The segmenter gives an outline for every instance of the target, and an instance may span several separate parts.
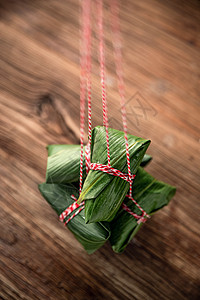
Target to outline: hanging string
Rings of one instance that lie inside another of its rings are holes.
[[[92,116],[91,115],[91,80],[90,76],[91,62],[90,48],[91,40],[91,25],[90,16],[91,0],[83,0],[82,3],[82,30],[81,34],[82,38],[80,48],[80,57],[81,55],[80,64],[81,69],[80,76],[80,142],[81,146],[80,161],[80,176],[79,193],[81,193],[83,180],[83,161],[84,143],[84,139],[85,117],[85,109],[86,87],[86,83],[87,83],[88,95],[88,115]],[[88,117],[89,124],[90,140],[91,144],[91,117]],[[87,82],[86,81],[87,77]]]
[[[112,37],[115,60],[116,72],[118,80],[118,88],[121,101],[121,111],[123,127],[125,141],[128,171],[129,177],[131,178],[130,158],[129,151],[129,146],[127,132],[127,119],[126,115],[125,96],[125,88],[123,76],[122,59],[121,44],[120,33],[119,24],[119,20],[118,16],[119,12],[118,1],[116,0],[111,0],[111,17]],[[130,184],[130,197],[132,194],[132,184]]]
[[[111,0],[111,20],[112,36],[114,52],[115,60],[116,71],[118,82],[118,87],[121,103],[121,111],[122,119],[124,134],[126,149],[127,164],[128,170],[130,187],[128,196],[140,210],[142,213],[142,217],[139,218],[143,218],[145,216],[150,217],[147,214],[137,202],[133,199],[132,194],[132,184],[131,175],[132,177],[130,163],[129,147],[127,129],[127,119],[126,115],[125,96],[125,86],[123,76],[123,68],[121,46],[120,32],[119,23],[119,11],[118,0]],[[123,208],[128,212],[130,213],[130,209],[124,204],[123,203]],[[132,216],[138,216],[136,215],[131,212]]]
[[[80,163],[80,176],[79,193],[81,193],[83,180],[83,168],[84,146],[84,142],[85,120],[85,108],[86,90],[87,86],[88,108],[88,124],[89,144],[85,153],[85,155],[87,151],[86,161],[88,161],[90,155],[91,137],[91,129],[92,125],[91,118],[91,19],[90,21],[91,0],[83,0],[82,3],[82,28],[81,32],[80,55],[80,69],[81,67],[80,76],[80,142],[81,146]],[[68,207],[60,214],[59,219],[66,225],[78,214],[84,209],[84,202],[77,204],[77,198],[72,194],[73,203]],[[74,211],[75,211],[67,220],[65,219]],[[86,167],[88,173],[88,163]]]
[[[108,123],[108,118],[107,99],[106,93],[105,76],[105,63],[104,44],[103,24],[103,1],[101,0],[97,0],[97,4],[98,24],[98,29],[99,47],[99,51],[100,71],[101,80],[102,92],[102,96],[103,116],[103,124],[105,128],[106,132],[107,154],[108,165],[110,168],[110,155],[109,142]]]
[[[89,18],[88,40],[87,43],[87,91],[88,109],[88,129],[89,147],[90,150],[91,146],[91,140],[92,124],[91,114],[92,116],[91,108],[91,34],[92,36],[91,29],[91,19]],[[91,10],[91,2],[90,4],[90,12]],[[91,13],[90,14],[91,16]]]

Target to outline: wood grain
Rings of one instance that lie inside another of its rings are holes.
[[[0,36],[1,42],[0,51],[1,87],[0,106],[1,117],[0,122],[1,201],[0,220],[0,299],[188,299],[198,299],[200,293],[199,286],[199,251],[200,247],[199,230],[199,172],[198,167],[200,163],[199,146],[200,44],[200,3],[196,0],[189,1],[173,0],[164,1],[152,0],[134,1],[130,0],[122,1],[120,10],[126,88],[129,132],[153,140],[149,152],[155,157],[148,169],[154,176],[176,186],[178,191],[171,204],[156,215],[143,227],[124,253],[120,255],[114,254],[108,244],[92,255],[87,255],[72,235],[57,219],[56,215],[40,195],[36,185],[45,180],[46,154],[46,144],[79,143],[79,31],[80,3],[76,1],[34,0],[0,0]],[[104,4],[106,36],[106,61],[110,124],[120,129],[119,96],[117,90],[109,21],[109,0]],[[92,99],[93,125],[102,124],[102,117],[96,36],[94,32],[93,54],[93,76]]]

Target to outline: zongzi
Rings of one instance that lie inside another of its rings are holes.
[[[78,204],[85,200],[85,219],[86,223],[89,223],[102,221],[106,221],[110,222],[115,216],[121,205],[129,189],[129,183],[120,178],[108,174],[101,171],[90,170],[83,185],[82,191],[78,200]],[[116,169],[124,173],[128,172],[127,166],[124,133],[114,129],[109,128],[109,141],[111,160],[111,166]],[[105,127],[98,126],[93,129],[92,133],[91,156],[91,163],[107,164],[107,155],[106,136]],[[135,174],[139,166],[150,143],[150,141],[132,135],[128,135],[130,160],[131,164],[131,173]]]

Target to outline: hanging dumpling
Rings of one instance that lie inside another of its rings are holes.
[[[141,226],[137,224],[137,220],[131,215],[121,208],[122,201],[135,213],[140,215],[141,213],[132,201],[124,196],[128,193],[129,183],[117,177],[98,171],[90,170],[86,178],[85,158],[83,158],[83,166],[84,182],[82,192],[79,200],[85,200],[85,208],[70,221],[67,226],[89,254],[100,248],[109,238],[114,252],[122,252]],[[40,184],[39,187],[40,192],[56,212],[59,215],[75,201],[71,197],[72,193],[77,198],[79,195],[78,191],[80,171],[80,145],[51,145],[47,147],[48,151],[48,156],[46,176],[46,183]],[[142,169],[139,165],[144,166],[151,160],[151,156],[144,154],[149,145],[150,141],[129,135],[129,149],[131,164],[131,170],[132,174],[137,173],[133,183],[133,197],[143,208],[150,215],[161,208],[169,202],[175,192],[175,188],[162,182],[157,181],[149,174]],[[111,166],[122,171],[127,174],[127,166],[124,136],[123,132],[109,128],[110,149],[111,159]],[[92,141],[90,158],[91,162],[103,164],[107,164],[107,152],[105,131],[104,127],[95,127],[92,133]],[[71,217],[75,209],[64,221]],[[98,222],[106,220],[110,222]],[[89,220],[90,224],[86,224]]]
[[[82,191],[79,197],[78,204],[85,200],[85,219],[86,223],[89,223],[102,221],[106,221],[110,222],[112,220],[119,209],[129,189],[129,183],[121,178],[99,171],[90,170],[83,185]],[[126,155],[125,141],[123,132],[109,128],[109,141],[111,161],[111,166],[116,169],[124,173],[128,173]],[[107,155],[106,136],[105,127],[99,126],[93,129],[92,133],[91,156],[91,163],[107,164]],[[131,173],[135,174],[139,166],[150,143],[150,141],[132,135],[128,135],[130,160],[131,166]]]

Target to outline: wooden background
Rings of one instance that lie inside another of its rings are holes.
[[[197,299],[199,295],[199,207],[199,176],[198,167],[200,162],[199,143],[200,41],[200,1],[168,0],[164,1],[152,0],[135,1],[131,0],[122,1],[121,18],[129,132],[153,140],[148,152],[155,157],[148,169],[154,176],[176,186],[178,191],[171,204],[147,222],[125,252],[120,255],[113,253],[108,243],[93,255],[88,256],[69,231],[57,219],[55,214],[38,192],[37,184],[44,181],[47,154],[45,148],[47,144],[79,142],[79,21],[80,13],[78,0],[34,0],[0,0],[0,30],[1,44],[0,48],[1,88],[0,102],[1,120],[0,134],[1,144],[1,165],[0,256],[0,299],[177,299]],[[107,76],[110,125],[120,127],[119,98],[117,91],[109,23],[108,0],[105,4],[106,36]],[[102,123],[99,74],[95,32],[94,35],[93,62],[93,125]]]

